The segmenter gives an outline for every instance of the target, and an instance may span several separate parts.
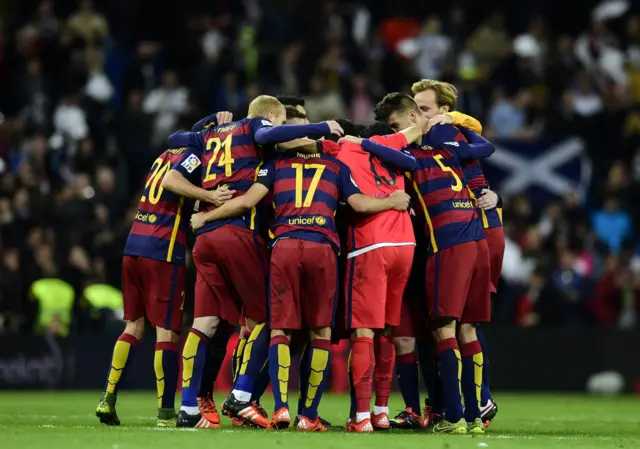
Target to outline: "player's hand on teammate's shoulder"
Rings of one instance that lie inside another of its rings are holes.
[[[217,125],[220,125],[232,122],[233,120],[233,115],[231,112],[227,111],[221,111],[216,113],[216,121]]]
[[[349,135],[346,135],[339,140],[339,143],[348,142],[356,143],[357,144],[361,144],[363,140],[363,138]]]
[[[338,136],[342,136],[344,135],[344,131],[343,129],[338,122],[333,120],[330,120],[325,122],[329,127],[330,133]]]
[[[233,198],[233,196],[236,191],[234,190],[230,190],[225,187],[221,187],[221,188],[208,192],[208,202],[213,204],[218,207],[225,203],[227,201]]]
[[[408,209],[410,202],[410,197],[405,191],[397,190],[390,194],[389,199],[391,202],[392,208],[399,211],[405,211]]]
[[[191,217],[190,221],[191,227],[195,232],[206,224],[205,216],[205,212],[200,212],[198,213],[194,213]]]
[[[488,210],[495,208],[499,202],[499,198],[498,194],[488,189],[484,189],[481,191],[482,195],[477,199],[477,204],[481,209]]]
[[[442,115],[437,115],[432,118],[428,121],[427,129],[427,133],[434,125],[441,124],[452,124],[453,122],[453,118],[448,114],[440,114]]]

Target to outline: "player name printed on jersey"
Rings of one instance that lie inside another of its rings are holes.
[[[131,230],[126,243],[124,251],[124,255],[140,256],[181,265],[185,264],[187,233],[189,229],[189,221],[193,208],[193,202],[163,188],[162,183],[164,176],[182,160],[188,152],[188,147],[180,147],[167,150],[155,160],[146,179],[145,188],[137,209]],[[195,165],[199,163],[195,155],[191,155],[186,158],[190,164]],[[196,171],[194,167],[188,174]]]

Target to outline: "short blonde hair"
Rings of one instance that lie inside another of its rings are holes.
[[[282,110],[284,110],[284,106],[275,97],[266,95],[260,95],[253,100],[250,104],[248,110],[248,117],[251,118],[262,117],[266,117],[268,113],[278,114]]]
[[[414,95],[429,90],[434,90],[436,97],[437,107],[448,106],[450,111],[454,111],[457,101],[457,90],[454,85],[442,81],[426,79],[422,79],[412,85],[411,89]]]

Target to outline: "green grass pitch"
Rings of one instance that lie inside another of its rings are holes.
[[[99,424],[93,412],[99,397],[97,392],[68,393],[64,392],[0,392],[0,448],[15,449],[204,449],[213,447],[222,448],[262,449],[286,447],[313,449],[382,448],[386,449],[423,448],[445,449],[482,448],[496,449],[545,448],[640,448],[640,399],[632,397],[610,398],[558,395],[524,395],[498,394],[496,399],[500,407],[500,414],[485,435],[476,437],[466,436],[443,436],[417,432],[388,431],[367,435],[347,434],[341,431],[333,431],[321,434],[308,434],[291,430],[282,432],[231,428],[229,419],[223,418],[223,428],[214,430],[204,429],[200,430],[158,429],[154,427],[155,395],[151,392],[122,392],[119,397],[118,410],[123,426],[111,428]],[[320,408],[322,416],[334,424],[343,423],[348,411],[348,397],[329,395],[324,398]],[[393,396],[391,407],[401,407],[401,398]],[[270,411],[271,401],[265,399],[265,407]],[[218,396],[217,403],[221,405],[222,397]]]

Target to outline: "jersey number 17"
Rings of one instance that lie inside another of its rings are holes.
[[[326,166],[322,164],[309,164],[293,163],[292,166],[296,171],[295,196],[295,207],[307,207],[311,206],[316,190],[321,179]],[[303,202],[303,190],[304,170],[315,170],[313,177]]]

